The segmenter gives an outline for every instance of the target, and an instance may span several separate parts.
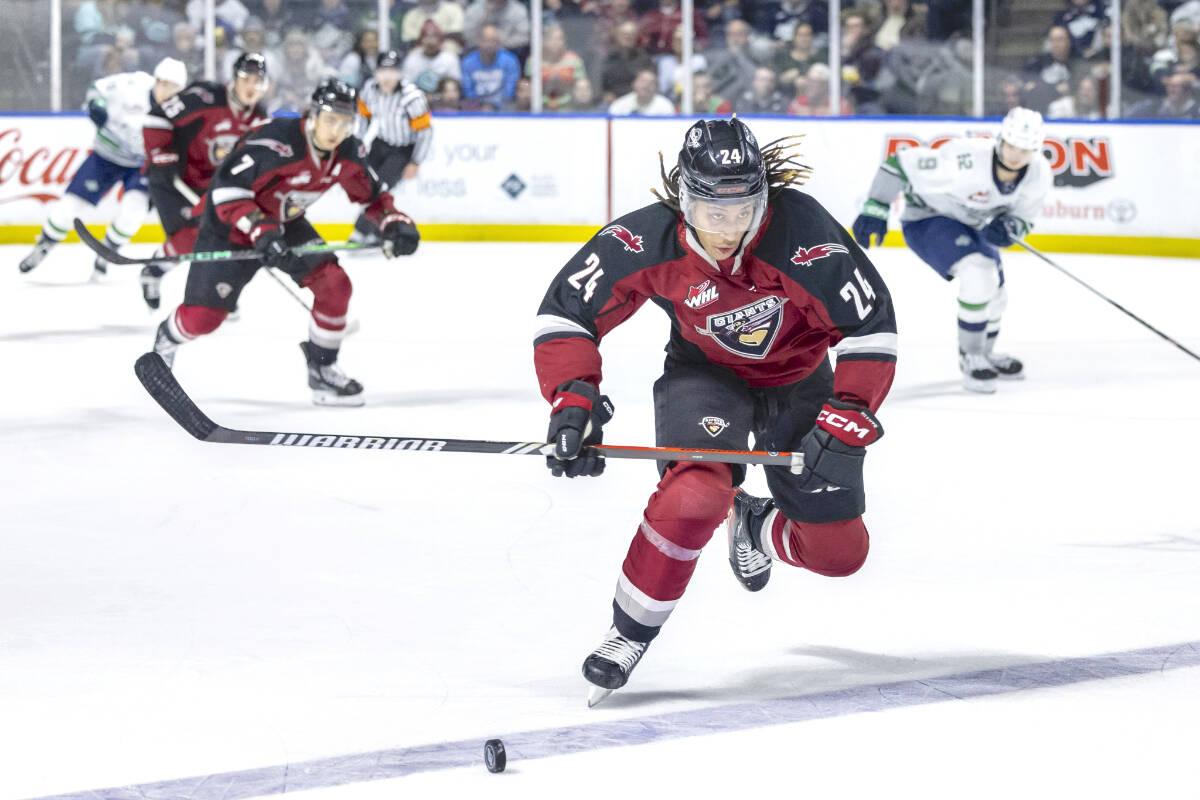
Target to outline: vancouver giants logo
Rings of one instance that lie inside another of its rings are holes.
[[[1081,188],[1113,176],[1112,142],[1108,137],[1059,137],[1048,135],[1044,139],[1043,153],[1050,165],[1054,185]],[[919,139],[913,136],[889,135],[885,143],[885,157],[889,157],[902,150],[924,145]],[[928,146],[934,150],[955,136],[942,136],[932,139]],[[986,135],[971,133],[967,135],[979,138],[991,138]]]
[[[607,227],[601,231],[599,235],[610,235],[619,240],[623,245],[625,250],[629,252],[640,253],[644,250],[642,236],[634,234],[623,226],[614,224]]]
[[[722,418],[714,416],[705,416],[700,420],[699,424],[711,437],[715,438],[723,432],[730,424]]]
[[[684,301],[685,305],[690,308],[696,310],[703,308],[709,305],[719,299],[718,288],[711,280],[706,280],[700,284],[693,286],[689,286],[688,294]]]
[[[274,196],[279,202],[279,217],[283,220],[290,220],[302,215],[309,206],[322,196],[323,192],[319,191],[303,191],[291,190],[283,192],[275,192]]]
[[[695,326],[697,332],[711,337],[722,347],[730,352],[747,358],[758,359],[765,358],[777,336],[781,324],[783,308],[787,300],[771,295],[733,310],[708,316],[705,327]]]
[[[843,245],[836,243],[823,243],[810,248],[799,246],[791,259],[792,263],[803,266],[809,266],[816,260],[828,257],[836,253],[849,253],[848,249]]]
[[[238,134],[225,134],[212,137],[208,144],[208,157],[211,164],[215,167],[219,167],[236,143],[238,138]]]

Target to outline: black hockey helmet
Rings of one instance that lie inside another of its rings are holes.
[[[346,115],[357,116],[358,112],[358,93],[354,87],[339,79],[333,78],[326,78],[319,83],[312,94],[310,107],[313,113],[323,109]]]
[[[399,69],[402,64],[402,58],[398,51],[394,49],[380,52],[377,57],[376,64],[376,68],[388,68]]]
[[[744,230],[756,227],[766,206],[768,185],[766,167],[756,139],[747,126],[735,117],[728,120],[701,120],[690,127],[678,157],[680,208],[687,223],[702,230],[714,230],[696,215],[697,202],[752,209],[753,225],[748,218]],[[732,219],[724,224],[737,225]],[[753,207],[747,206],[747,201],[753,201]]]
[[[235,60],[232,71],[234,76],[247,75],[258,75],[266,80],[268,74],[267,69],[267,63],[264,55],[256,52],[244,52]]]

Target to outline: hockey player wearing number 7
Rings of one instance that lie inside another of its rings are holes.
[[[994,350],[1008,296],[999,251],[1029,232],[1051,184],[1051,171],[1043,151],[1043,119],[1038,112],[1020,107],[1010,110],[1002,122],[999,139],[962,138],[949,140],[936,149],[912,147],[889,157],[877,171],[863,209],[852,226],[856,242],[868,249],[873,236],[880,245],[886,235],[888,211],[894,197],[903,190],[906,202],[900,219],[907,245],[943,278],[958,281],[958,349],[964,389],[984,393],[996,392],[997,379],[1024,379],[1023,362]]]
[[[154,348],[171,366],[178,345],[214,331],[237,305],[239,294],[262,265],[278,269],[314,294],[308,340],[300,344],[308,365],[308,382],[317,405],[363,405],[362,385],[344,374],[336,362],[345,331],[352,286],[332,252],[297,254],[291,248],[324,243],[305,215],[305,209],[336,184],[342,187],[350,201],[366,205],[366,216],[379,233],[385,257],[413,254],[420,238],[412,219],[396,209],[391,198],[367,162],[362,142],[352,135],[357,122],[358,102],[356,90],[340,80],[327,79],[315,88],[307,114],[299,119],[277,119],[245,133],[217,171],[198,207],[201,217],[196,253],[254,248],[260,259],[193,261],[189,270],[183,302],[159,325]]]
[[[597,444],[613,408],[601,394],[600,340],[649,300],[668,314],[672,324],[664,370],[653,391],[658,446],[743,450],[752,434],[758,449],[803,452],[804,468],[765,467],[771,498],[755,498],[738,489],[745,476],[744,466],[701,462],[659,462],[660,480],[637,526],[616,584],[612,627],[583,664],[584,677],[593,685],[590,706],[625,683],[685,592],[700,552],[722,520],[726,520],[730,564],[738,580],[752,592],[764,588],[776,561],[835,578],[858,571],[868,553],[863,466],[866,448],[884,433],[874,414],[890,389],[896,362],[896,325],[889,293],[877,271],[839,223],[814,198],[791,187],[809,175],[784,140],[761,149],[747,125],[736,119],[696,122],[687,132],[675,169],[664,173],[661,199],[606,226],[556,275],[540,307],[535,342],[535,365],[542,393],[552,406],[548,438],[557,448],[546,462],[554,475],[572,477],[601,475],[605,460],[585,445]],[[829,350],[839,353],[834,370]]]

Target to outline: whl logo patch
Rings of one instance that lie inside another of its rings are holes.
[[[848,249],[843,245],[835,243],[823,243],[810,248],[799,246],[791,259],[792,263],[803,266],[809,266],[816,260],[828,257],[836,253],[849,253]]]
[[[610,235],[619,240],[623,245],[625,250],[629,252],[640,253],[644,251],[643,242],[643,237],[640,235],[636,235],[623,226],[614,224],[607,227],[601,231],[599,235]]]
[[[699,424],[711,437],[715,438],[729,426],[729,423],[720,417],[712,416],[706,416],[701,419]]]
[[[697,286],[689,286],[688,294],[683,303],[688,307],[694,309],[700,309],[709,305],[719,299],[718,288],[711,280],[706,280]]]
[[[722,347],[730,352],[747,358],[758,359],[765,358],[778,334],[781,323],[783,310],[786,300],[771,295],[733,310],[708,316],[705,327],[695,326],[697,332],[711,337]]]

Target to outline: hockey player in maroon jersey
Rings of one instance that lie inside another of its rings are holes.
[[[238,57],[233,66],[233,79],[228,86],[198,81],[151,113],[143,130],[147,157],[145,167],[150,193],[167,237],[161,252],[172,257],[192,252],[199,227],[199,215],[192,213],[216,171],[242,134],[253,127],[267,123],[269,117],[261,101],[269,85],[265,58],[261,54],[247,52]],[[159,308],[162,275],[173,266],[173,261],[144,267],[141,274],[143,297],[150,309]]]
[[[334,256],[326,252],[297,255],[290,248],[323,242],[305,216],[305,209],[333,186],[340,184],[350,201],[367,205],[367,218],[377,227],[385,256],[408,255],[416,250],[420,237],[411,219],[394,208],[393,201],[366,162],[365,148],[353,134],[357,120],[357,91],[340,80],[326,79],[316,89],[305,117],[276,119],[246,135],[220,167],[200,205],[201,219],[195,252],[255,248],[261,260],[194,261],[189,270],[184,302],[159,325],[154,348],[171,365],[178,345],[215,330],[235,307],[240,293],[262,265],[280,269],[314,294],[308,341],[300,343],[308,364],[308,379],[316,404],[363,405],[362,385],[346,376],[335,363],[346,326],[352,284]]]
[[[659,462],[660,482],[649,500],[622,567],[613,604],[613,627],[582,665],[585,678],[593,685],[589,706],[623,685],[683,594],[702,548],[726,518],[730,562],[737,579],[752,592],[764,588],[775,560],[833,578],[852,574],[864,563],[868,549],[862,469],[866,448],[884,433],[874,414],[891,386],[896,360],[896,326],[889,293],[877,271],[841,225],[814,198],[791,187],[809,174],[782,141],[761,149],[746,124],[735,119],[697,122],[688,131],[675,168],[666,173],[660,201],[623,217],[596,234],[554,278],[539,310],[534,361],[542,393],[552,405],[548,438],[557,448],[546,461],[554,476],[599,476],[605,459],[585,446],[599,443],[612,407],[601,394],[600,340],[648,300],[666,311],[672,325],[664,372],[653,387],[658,446],[743,450],[752,434],[758,449],[803,452],[803,470],[765,467],[771,498],[755,498],[738,489],[746,474],[743,466],[703,462]],[[837,352],[836,370],[830,365],[829,350]]]

